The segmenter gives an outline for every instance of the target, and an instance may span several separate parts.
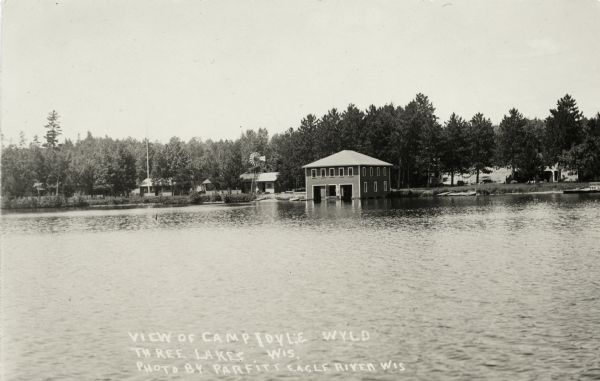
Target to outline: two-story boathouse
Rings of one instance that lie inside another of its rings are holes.
[[[362,198],[386,197],[390,191],[390,172],[392,164],[374,158],[351,150],[344,150],[304,166],[306,183],[306,199],[317,201],[327,197],[336,197],[346,200]]]

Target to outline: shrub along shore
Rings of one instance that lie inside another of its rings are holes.
[[[112,208],[143,207],[182,206],[208,204],[230,204],[249,203],[256,199],[255,195],[245,194],[213,194],[209,195],[196,193],[185,196],[167,196],[145,197],[134,196],[128,197],[112,197],[94,198],[78,196],[69,197],[57,196],[27,197],[2,200],[1,208],[7,210],[89,208]],[[564,190],[587,187],[588,183],[562,183],[515,184],[502,184],[494,183],[446,187],[401,189],[390,192],[390,197],[395,198],[422,197],[433,197],[448,192],[475,192],[480,196],[512,194],[545,193],[560,193]]]
[[[424,188],[420,188],[402,189],[391,192],[391,197],[395,198],[408,197],[428,197],[437,196],[446,192],[475,192],[479,195],[493,195],[516,194],[539,193],[561,193],[563,190],[580,188],[588,186],[588,183],[566,182],[558,182],[556,183],[540,183],[528,184],[524,183],[512,184],[495,183],[477,184],[448,187]]]
[[[2,209],[12,210],[21,209],[45,209],[82,208],[105,208],[138,207],[145,206],[149,207],[172,206],[181,206],[207,204],[228,204],[247,203],[254,200],[256,196],[249,194],[213,194],[209,195],[196,193],[185,196],[167,196],[145,197],[136,196],[124,197],[107,197],[97,198],[77,196],[68,197],[58,196],[27,197],[8,199],[3,199],[1,205]]]

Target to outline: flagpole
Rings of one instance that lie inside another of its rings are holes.
[[[146,124],[146,159],[147,179],[150,180],[149,167],[149,157],[148,138],[148,129]],[[150,184],[148,184],[147,186],[148,196],[150,193]]]

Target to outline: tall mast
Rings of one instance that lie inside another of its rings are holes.
[[[148,181],[150,179],[149,170],[149,155],[148,144],[148,140],[146,137],[146,150],[147,158],[146,156],[147,172],[147,177]],[[148,185],[148,195],[150,192],[150,185]]]

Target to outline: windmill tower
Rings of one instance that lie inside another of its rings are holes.
[[[257,152],[252,152],[249,157],[249,163],[251,167],[250,168],[253,174],[250,191],[251,194],[256,194],[257,189],[257,182],[258,178],[263,166],[266,161],[266,157]]]

